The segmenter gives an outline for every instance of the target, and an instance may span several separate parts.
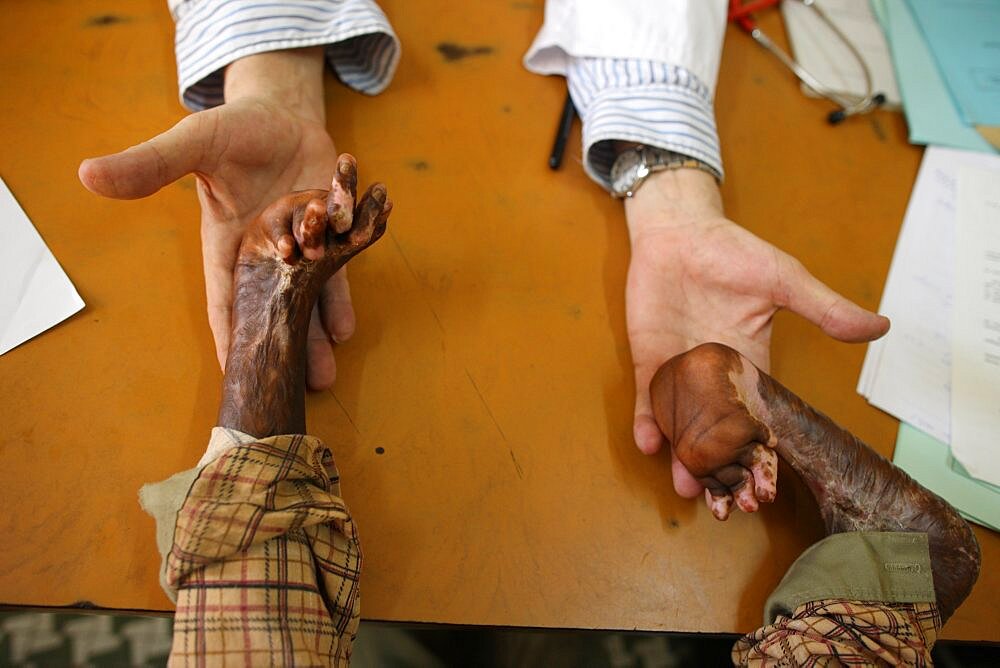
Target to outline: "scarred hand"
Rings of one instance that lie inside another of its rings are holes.
[[[636,394],[634,437],[638,448],[647,455],[659,452],[664,439],[654,420],[648,383],[663,361],[707,341],[718,341],[734,347],[764,371],[768,370],[772,317],[781,307],[793,311],[817,325],[828,335],[840,341],[861,342],[877,339],[889,329],[888,320],[847,300],[811,275],[799,261],[724,217],[718,188],[711,176],[699,170],[680,170],[655,173],[626,204],[632,251],[626,294],[628,330],[635,372]],[[676,491],[684,497],[696,497],[704,488],[673,454],[673,480]]]
[[[83,161],[78,174],[89,190],[107,197],[130,199],[145,197],[189,173],[195,173],[201,209],[201,230],[208,316],[222,369],[230,346],[233,272],[240,243],[247,225],[269,204],[290,191],[328,189],[337,164],[337,153],[325,126],[322,85],[322,49],[300,49],[255,55],[232,63],[226,73],[226,104],[187,116],[171,129],[123,152]],[[331,342],[342,342],[354,334],[355,318],[345,271],[339,271],[323,287],[309,326],[307,384],[311,389],[324,389],[333,384],[336,371]]]
[[[758,502],[774,499],[778,456],[798,475],[815,500],[828,535],[849,532],[912,532],[923,535],[928,550],[936,602],[946,620],[969,594],[981,569],[981,552],[973,530],[945,500],[925,488],[848,431],[808,404],[731,348],[719,343],[706,343],[670,359],[656,372],[651,385],[652,406],[657,422],[683,463],[706,487],[706,499],[716,519],[726,520],[734,500],[743,511],[756,511]]]
[[[706,488],[706,500],[716,518],[722,520],[728,518],[733,501],[744,512],[756,512],[759,502],[772,502],[776,494],[777,471],[776,438],[763,421],[767,411],[757,390],[758,370],[747,360],[726,345],[707,343],[670,359],[656,372],[650,385],[652,408],[656,423],[681,463],[697,482]]]

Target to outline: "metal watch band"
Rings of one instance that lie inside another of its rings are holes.
[[[652,173],[685,168],[697,169],[707,172],[717,178],[716,172],[708,164],[686,155],[657,147],[641,145],[624,151],[616,160],[611,171],[612,196],[619,198],[632,197],[639,187]]]

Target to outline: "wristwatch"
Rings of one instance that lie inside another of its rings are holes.
[[[660,171],[687,168],[699,169],[716,176],[715,171],[707,164],[689,156],[653,146],[640,145],[629,149],[621,153],[614,163],[610,174],[612,196],[619,198],[632,197],[640,185],[653,173]]]

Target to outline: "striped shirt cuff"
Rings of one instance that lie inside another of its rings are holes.
[[[360,92],[373,95],[382,91],[391,81],[400,57],[399,43],[386,16],[372,0],[286,0],[282,2],[259,0],[171,0],[170,6],[176,24],[175,47],[182,104],[195,111],[224,103],[224,67],[239,58],[270,51],[326,45],[326,59],[342,82]]]
[[[721,181],[723,174],[721,156],[710,89],[684,67],[643,60],[575,57],[571,60],[567,75],[569,90],[583,123],[584,166],[588,175],[606,189],[610,189],[610,171],[617,156],[613,141],[630,141],[674,151],[706,163]]]

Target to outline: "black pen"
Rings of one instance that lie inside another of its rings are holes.
[[[560,167],[576,111],[568,90],[566,96],[560,118],[554,143],[548,162],[549,166],[552,170],[556,170]]]

